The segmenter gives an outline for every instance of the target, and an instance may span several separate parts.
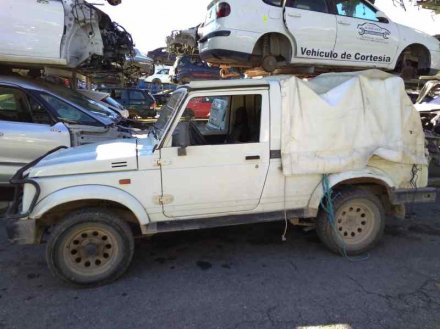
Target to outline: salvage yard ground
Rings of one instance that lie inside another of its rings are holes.
[[[43,246],[10,246],[4,234],[4,223],[0,223],[0,328],[205,328],[250,328],[305,328],[309,326],[343,324],[342,328],[364,329],[381,328],[397,328],[438,329],[440,325],[440,202],[430,205],[409,206],[408,219],[403,222],[393,219],[389,220],[383,239],[364,261],[351,261],[329,253],[319,241],[314,232],[304,232],[297,228],[289,228],[287,242],[281,242],[282,222],[160,235],[146,240],[138,241],[133,263],[126,275],[113,284],[93,289],[77,289],[69,287],[51,277],[45,263]]]

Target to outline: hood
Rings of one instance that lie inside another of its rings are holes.
[[[137,139],[119,139],[97,144],[90,144],[81,146],[58,151],[49,155],[41,160],[37,165],[31,168],[29,177],[42,177],[81,174],[133,170],[138,169],[137,156]]]

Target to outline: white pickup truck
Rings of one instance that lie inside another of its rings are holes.
[[[427,187],[427,161],[420,118],[405,93],[402,79],[375,70],[362,73],[325,74],[307,82],[294,77],[282,76],[248,80],[195,82],[177,89],[163,108],[159,119],[146,139],[120,140],[57,151],[31,163],[19,171],[11,181],[17,186],[15,200],[7,214],[7,230],[10,241],[27,244],[37,244],[47,237],[47,265],[56,276],[74,284],[87,285],[112,281],[127,269],[133,256],[133,237],[164,232],[281,220],[298,224],[315,226],[323,243],[334,252],[343,251],[350,255],[362,253],[373,247],[383,234],[386,213],[403,217],[405,202],[430,202],[435,200],[435,190]],[[213,99],[209,121],[194,121],[186,107],[189,102],[200,97]]]

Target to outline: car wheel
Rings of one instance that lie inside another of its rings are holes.
[[[332,225],[327,217],[327,213],[321,209],[317,218],[317,233],[321,241],[332,251],[338,253],[345,250],[347,255],[355,255],[363,253],[373,248],[383,235],[385,223],[385,217],[382,203],[377,196],[368,190],[358,189],[351,189],[338,192],[333,202],[335,217],[335,221]]]
[[[69,214],[56,226],[50,236],[46,251],[46,257],[49,269],[55,276],[67,282],[78,285],[98,285],[108,283],[115,280],[125,272],[130,264],[134,251],[134,244],[133,235],[128,224],[110,211],[99,208],[86,208]]]
[[[274,71],[278,66],[277,59],[272,55],[268,55],[264,57],[262,61],[262,66],[264,70],[270,73]]]

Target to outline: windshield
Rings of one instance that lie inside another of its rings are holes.
[[[102,100],[104,101],[104,102],[117,108],[123,110],[125,109],[121,104],[111,97],[109,96]]]
[[[161,108],[159,117],[157,121],[154,126],[154,127],[157,132],[157,136],[159,140],[162,139],[163,135],[165,132],[167,127],[170,123],[180,104],[185,97],[187,93],[186,88],[182,88],[175,91],[171,96],[165,105]]]
[[[109,119],[113,121],[118,121],[121,117],[116,113],[100,103],[89,98],[79,93],[72,90],[65,88],[57,87],[55,88],[51,88],[57,95],[84,109],[89,111],[98,116]]]

